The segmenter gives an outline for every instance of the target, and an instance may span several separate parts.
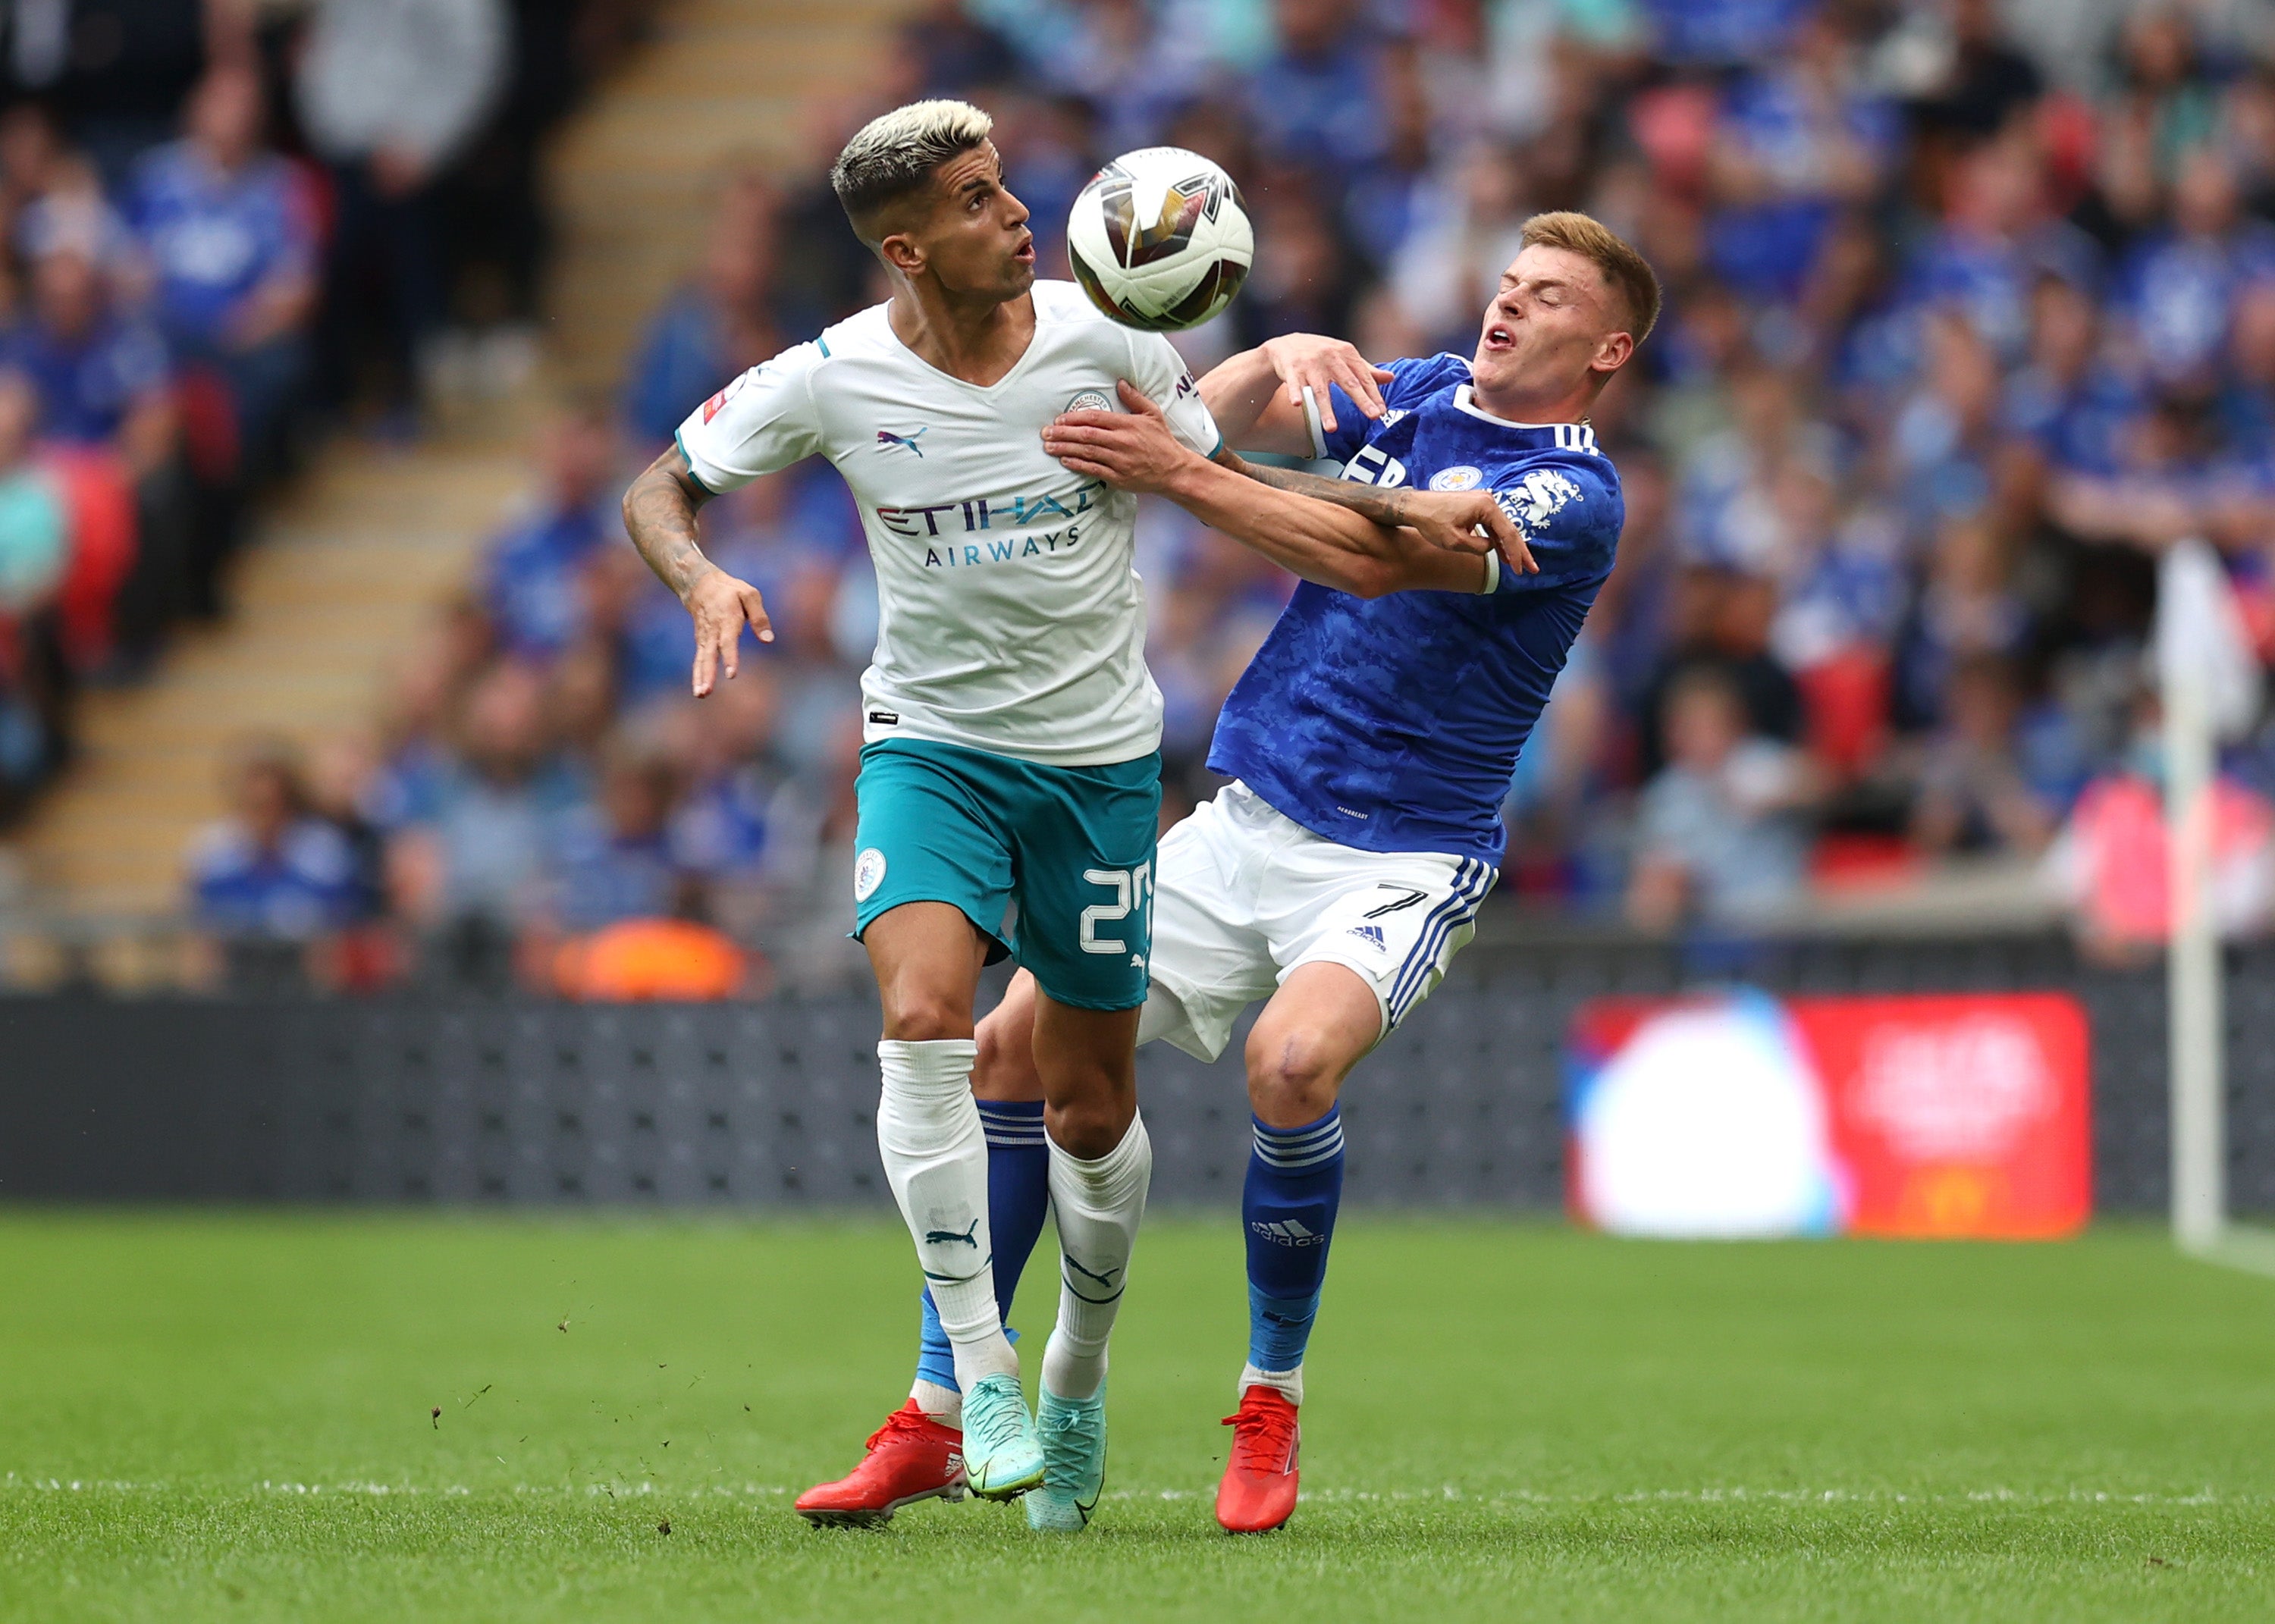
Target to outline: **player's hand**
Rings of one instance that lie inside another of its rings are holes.
[[[697,649],[692,672],[692,694],[699,699],[711,692],[720,669],[730,680],[737,674],[739,638],[746,623],[762,643],[774,641],[774,633],[759,590],[715,567],[709,569],[690,586],[683,600],[694,623]]]
[[[1313,391],[1324,431],[1334,432],[1338,426],[1331,402],[1330,386],[1339,386],[1366,419],[1380,419],[1385,410],[1379,385],[1392,381],[1395,374],[1368,361],[1347,341],[1300,333],[1267,340],[1260,348],[1283,385],[1289,406],[1301,410],[1306,386]]]
[[[1168,487],[1177,470],[1198,455],[1176,440],[1159,406],[1126,379],[1116,385],[1126,412],[1085,410],[1064,413],[1043,428],[1044,449],[1071,471],[1102,480],[1119,490],[1155,493]]]
[[[1508,570],[1520,574],[1538,574],[1538,567],[1521,531],[1489,490],[1469,492],[1415,491],[1408,495],[1400,520],[1432,545],[1448,550],[1480,555],[1498,550]]]

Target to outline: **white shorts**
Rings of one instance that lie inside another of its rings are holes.
[[[1481,860],[1427,852],[1371,852],[1340,844],[1296,824],[1237,781],[1171,829],[1159,842],[1149,971],[1153,988],[1141,1021],[1140,1042],[1160,1038],[1201,1059],[1213,1061],[1224,1050],[1235,1022],[1248,1004],[1269,996],[1299,964],[1323,962],[1346,965],[1373,988],[1386,1035],[1436,988],[1455,953],[1474,936],[1477,909],[1497,879],[1497,871]]]

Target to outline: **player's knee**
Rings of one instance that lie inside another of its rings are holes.
[[[1135,1114],[1134,1099],[1109,1088],[1101,1088],[1068,1100],[1046,1104],[1046,1123],[1050,1139],[1067,1153],[1084,1160],[1094,1160],[1112,1153],[1127,1134]]]
[[[975,1032],[970,1010],[958,1008],[949,998],[928,993],[911,993],[891,1000],[885,1013],[884,1037],[893,1040],[917,1042],[972,1038]]]
[[[1251,1035],[1244,1051],[1251,1111],[1269,1127],[1291,1128],[1318,1120],[1335,1104],[1345,1066],[1316,1036],[1295,1026],[1260,1022]]]
[[[1122,1141],[1138,1110],[1134,1068],[1127,1062],[1117,1065],[1110,1059],[1090,1055],[1062,1055],[1054,1061],[1045,1114],[1048,1137],[1062,1149],[1084,1160],[1107,1156]]]

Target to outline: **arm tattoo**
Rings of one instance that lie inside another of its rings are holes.
[[[1333,479],[1299,471],[1249,462],[1228,450],[1219,459],[1243,476],[1274,488],[1329,502],[1355,512],[1388,529],[1410,524],[1409,502],[1412,493],[1402,487],[1382,488],[1347,480]]]
[[[676,447],[663,454],[631,484],[624,499],[623,510],[627,531],[637,550],[656,576],[684,599],[691,587],[714,567],[702,553],[697,540],[696,510],[708,496],[692,479]]]

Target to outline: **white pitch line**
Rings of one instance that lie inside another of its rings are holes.
[[[1567,1507],[1666,1504],[1791,1504],[1954,1505],[1998,1503],[2024,1506],[2097,1505],[2188,1507],[2275,1506],[2275,1495],[2221,1495],[2209,1491],[2182,1495],[2080,1489],[2055,1492],[2021,1492],[2005,1488],[1919,1492],[1883,1490],[1721,1488],[1643,1490],[1555,1494],[1521,1490],[1474,1493],[1452,1484],[1432,1489],[1372,1490],[1334,1486],[1308,1491],[1298,1497],[1308,1503],[1462,1503],[1490,1506]],[[246,1492],[282,1497],[332,1496],[472,1498],[497,1494],[533,1497],[769,1499],[787,1497],[795,1491],[784,1485],[715,1484],[674,1488],[654,1483],[522,1484],[492,1487],[349,1481],[330,1484],[263,1479],[236,1491],[222,1485],[113,1479],[27,1477],[11,1472],[0,1476],[0,1491],[110,1494]],[[1205,1498],[1208,1489],[1119,1489],[1103,1497],[1115,1501],[1178,1501]]]

